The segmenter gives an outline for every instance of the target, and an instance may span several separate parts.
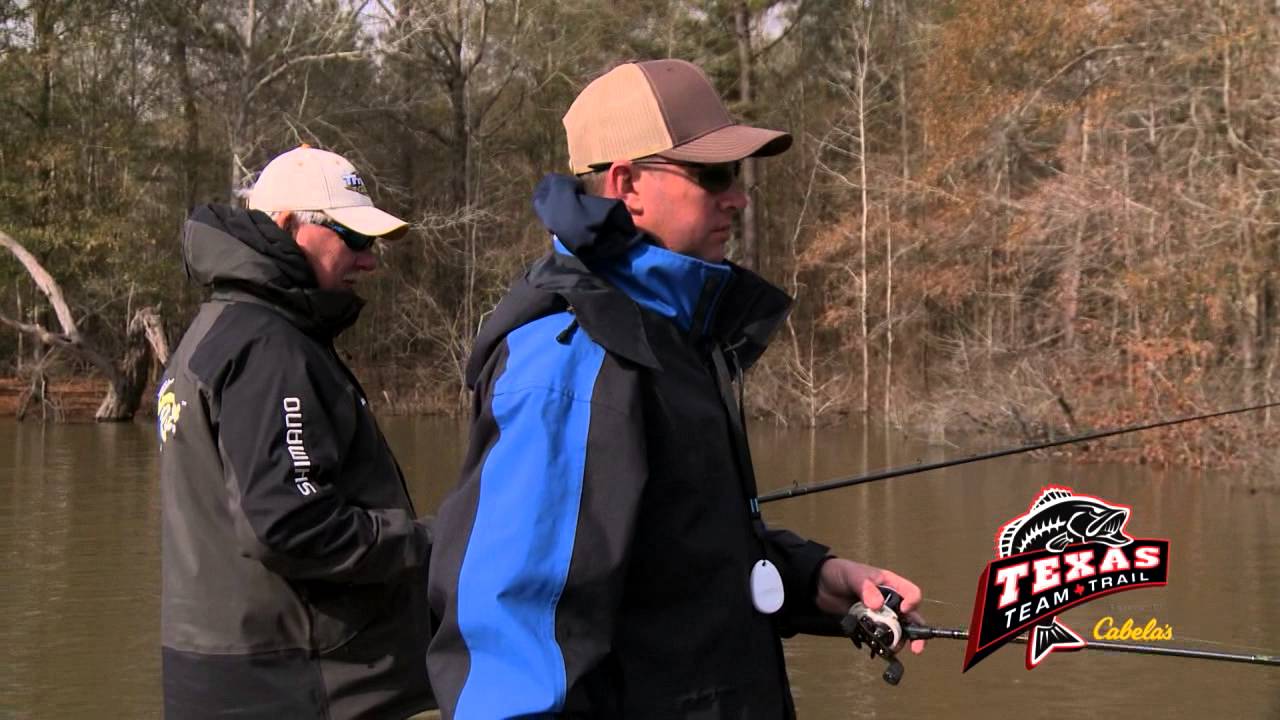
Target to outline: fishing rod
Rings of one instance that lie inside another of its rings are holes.
[[[1082,649],[1178,657],[1275,666],[1280,666],[1280,655],[1235,653],[1202,650],[1180,647],[1168,647],[1107,641],[1089,640]],[[937,638],[944,639],[967,640],[969,636],[968,630],[934,627],[908,623],[902,628],[907,640]],[[1027,644],[1027,635],[1019,635],[1008,641],[1019,644]]]
[[[888,469],[865,475],[848,477],[809,485],[797,485],[761,495],[754,499],[753,505],[903,476],[920,473],[1070,444],[1086,442],[1124,434],[1193,422],[1280,406],[1280,401],[1244,407],[1096,432],[1035,444],[983,453],[950,460]]]
[[[896,654],[912,640],[945,639],[968,640],[970,632],[959,629],[936,627],[901,621],[901,596],[888,586],[879,586],[884,598],[883,607],[872,611],[860,602],[855,604],[841,620],[841,630],[859,648],[868,647],[871,658],[882,657],[888,664],[882,677],[889,685],[898,685],[904,673],[904,668]],[[1082,649],[1264,665],[1280,667],[1280,655],[1234,653],[1179,647],[1167,647],[1108,641],[1090,640]],[[1028,640],[1026,635],[1018,635],[1008,642],[1026,644]]]

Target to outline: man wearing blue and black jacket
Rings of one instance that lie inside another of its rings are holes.
[[[780,289],[723,259],[735,216],[748,200],[736,181],[738,160],[786,151],[790,135],[735,124],[700,69],[684,61],[662,60],[621,65],[585,87],[564,118],[574,176],[549,176],[537,187],[533,206],[553,237],[553,251],[533,265],[499,305],[480,333],[466,375],[475,399],[471,441],[460,486],[440,507],[428,595],[441,624],[427,654],[431,680],[446,718],[491,718],[536,715],[657,718],[786,718],[795,715],[779,637],[829,623],[858,599],[875,608],[883,602],[877,583],[895,587],[910,612],[922,598],[917,586],[891,572],[830,556],[826,547],[766,526],[752,506],[756,486],[734,387],[764,349],[792,302]]]

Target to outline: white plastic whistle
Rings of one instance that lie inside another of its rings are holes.
[[[753,566],[750,575],[750,583],[752,602],[756,610],[763,614],[773,614],[783,607],[784,597],[784,590],[781,577],[776,567],[766,559],[762,559]]]

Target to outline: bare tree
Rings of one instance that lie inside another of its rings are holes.
[[[849,103],[848,111],[833,123],[831,131],[820,149],[832,158],[820,161],[826,173],[856,195],[853,203],[857,215],[852,228],[845,231],[856,238],[857,264],[843,263],[842,273],[854,284],[856,294],[858,333],[857,343],[860,360],[860,386],[859,412],[865,416],[870,412],[871,322],[869,301],[871,286],[869,252],[872,230],[871,165],[872,161],[869,141],[870,123],[877,106],[876,93],[887,78],[872,69],[874,8],[865,8],[850,18],[841,45],[847,48],[848,66],[834,71],[836,89]]]
[[[803,0],[791,9],[789,22],[780,28],[776,27],[779,18],[773,16],[774,36],[761,46],[757,39],[762,19],[769,16],[781,3],[776,0],[762,3],[737,0],[732,7],[734,27],[737,70],[737,98],[739,112],[754,120],[756,91],[754,79],[760,65],[771,51],[803,21],[810,6],[809,0]],[[741,214],[741,236],[739,260],[745,267],[761,268],[762,256],[759,239],[757,204],[755,200],[757,189],[757,166],[753,157],[742,160],[741,181],[750,201]]]
[[[223,90],[213,101],[224,111],[226,140],[229,150],[227,197],[229,202],[245,189],[270,124],[276,133],[283,129],[274,114],[265,110],[273,107],[271,90],[299,69],[320,63],[365,60],[370,53],[358,45],[361,29],[359,20],[366,4],[360,1],[315,7],[287,0],[222,0],[185,4],[171,12],[169,22],[178,29],[180,39],[188,37],[205,51],[207,57],[219,71],[213,82]],[[189,50],[189,44],[173,50]],[[181,82],[182,65],[177,68]]]

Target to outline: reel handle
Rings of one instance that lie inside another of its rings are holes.
[[[907,642],[899,618],[902,598],[897,592],[886,586],[879,586],[885,600],[884,606],[876,610],[871,610],[861,602],[855,603],[841,621],[841,628],[857,648],[862,648],[866,644],[872,658],[883,657],[889,665],[881,677],[891,685],[898,685],[904,672],[904,668],[895,653]]]
[[[881,592],[884,598],[884,606],[892,610],[896,616],[902,616],[901,605],[903,599],[900,594],[888,586],[883,585],[879,585],[878,588]]]

